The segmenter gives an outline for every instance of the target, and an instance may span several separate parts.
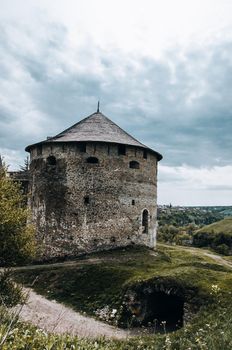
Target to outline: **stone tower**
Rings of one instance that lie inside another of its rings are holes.
[[[32,213],[32,220],[36,228],[40,251],[43,258],[50,258],[62,256],[73,256],[77,254],[135,244],[145,245],[154,248],[156,241],[157,191],[157,162],[163,158],[159,153],[147,147],[128,134],[104,115],[98,111],[57,135],[46,140],[26,147],[26,151],[30,152],[31,193],[30,200],[30,205]]]

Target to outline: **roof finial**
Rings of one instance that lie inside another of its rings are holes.
[[[98,101],[97,112],[98,113],[99,113],[100,103],[100,101]]]

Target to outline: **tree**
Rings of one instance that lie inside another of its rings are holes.
[[[28,172],[29,170],[29,157],[27,156],[24,161],[24,164],[20,166],[20,171],[23,172]]]
[[[27,221],[28,211],[23,204],[24,197],[21,192],[20,185],[7,177],[7,173],[6,168],[1,160],[0,173],[0,265],[8,265],[27,262],[29,260],[34,256],[35,250],[34,230],[32,226],[27,225]]]

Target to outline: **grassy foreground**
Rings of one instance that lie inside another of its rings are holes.
[[[96,316],[96,310],[103,308],[107,305],[112,309],[119,309],[126,291],[148,281],[153,284],[161,284],[168,287],[171,286],[181,287],[194,292],[195,303],[202,304],[211,299],[211,291],[212,285],[217,285],[220,289],[224,291],[224,295],[232,289],[232,276],[231,271],[228,267],[219,265],[212,259],[201,254],[201,250],[197,249],[193,253],[181,247],[161,246],[161,244],[156,252],[142,247],[130,248],[102,253],[92,254],[85,260],[78,260],[71,266],[65,264],[61,267],[46,265],[39,268],[17,271],[17,279],[25,285],[30,287],[33,283],[34,290],[50,299],[54,299],[67,305],[78,311],[84,312],[92,316]]]
[[[160,246],[156,252],[143,248],[131,248],[110,252],[94,254],[84,260],[75,261],[72,265],[54,266],[44,266],[34,269],[22,270],[17,272],[17,279],[29,285],[36,279],[33,289],[49,298],[55,299],[68,305],[79,311],[96,316],[100,314],[95,311],[103,309],[107,305],[110,310],[120,310],[124,297],[128,290],[136,290],[145,284],[169,289],[173,286],[180,289],[190,301],[197,305],[199,310],[187,325],[177,331],[170,333],[147,335],[123,341],[100,339],[95,341],[49,335],[30,326],[25,325],[17,326],[12,336],[12,343],[6,342],[3,349],[115,349],[178,349],[182,350],[193,349],[232,349],[231,333],[232,329],[232,302],[231,298],[232,282],[232,271],[228,267],[219,265],[210,258],[203,255],[200,250],[190,251],[177,247]],[[15,347],[19,338],[21,339],[21,347]],[[117,318],[107,321],[116,322]]]
[[[7,324],[1,322],[0,329],[0,342],[1,350],[88,350],[92,350],[96,349],[101,350],[165,350],[231,350],[232,346],[231,333],[231,315],[230,317],[232,309],[226,310],[222,308],[216,313],[214,312],[211,318],[207,313],[202,313],[202,322],[198,322],[195,326],[187,326],[184,331],[179,331],[171,334],[132,338],[125,341],[113,340],[104,339],[104,338],[94,340],[84,339],[80,339],[76,337],[64,336],[58,336],[44,332],[26,324],[17,323],[10,329],[12,330],[4,342],[3,339],[6,332],[6,328]]]

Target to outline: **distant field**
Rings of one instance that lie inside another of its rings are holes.
[[[232,206],[200,207],[188,207],[182,206],[184,207],[176,206],[158,206],[158,216],[159,226],[168,225],[173,225],[177,227],[184,226],[191,224],[200,225],[208,225],[223,219],[228,216],[232,216]]]
[[[222,211],[221,213],[224,215],[228,216],[232,216],[232,209],[230,206],[229,208]]]
[[[200,236],[201,232],[213,232],[212,229],[222,232],[225,227],[223,234],[227,234],[227,229],[230,229],[230,223],[221,220],[226,219],[231,212],[232,216],[232,207],[186,207],[158,206],[158,229],[157,238],[159,242],[164,242],[173,244],[184,245],[184,246],[193,244],[200,247],[210,247],[214,249],[214,246],[219,244],[215,242],[217,244],[211,245],[212,242],[204,241],[204,236],[197,242],[193,240],[197,231]],[[225,247],[220,247],[218,252],[226,254],[230,254],[230,244],[227,244],[229,248]],[[218,226],[211,226],[212,224],[223,221],[222,224]],[[219,245],[224,243],[223,240]],[[203,231],[199,230],[203,227]]]

